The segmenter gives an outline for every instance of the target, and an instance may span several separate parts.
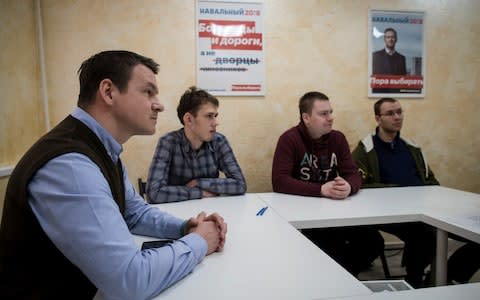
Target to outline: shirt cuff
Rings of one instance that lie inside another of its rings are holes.
[[[186,225],[188,222],[188,220],[185,220],[182,224],[180,228],[180,237],[183,237],[185,234],[185,229]]]
[[[200,235],[196,233],[191,233],[179,239],[189,246],[195,255],[196,259],[197,257],[197,262],[200,262],[206,255],[208,250],[208,246],[206,240]]]
[[[195,188],[191,188],[189,192],[189,199],[201,199],[202,197],[202,189],[199,187],[193,187]]]
[[[208,178],[199,178],[201,179],[197,179],[198,185],[199,188],[203,190],[212,191],[212,179]]]

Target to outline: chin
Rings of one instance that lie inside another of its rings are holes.
[[[156,130],[156,128],[154,127],[152,128],[146,128],[140,132],[136,134],[139,135],[151,135],[155,134]]]
[[[207,142],[211,142],[209,141],[213,140],[214,136],[214,134],[211,134],[211,135],[203,139],[205,140],[202,141]]]

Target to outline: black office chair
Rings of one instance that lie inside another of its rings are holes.
[[[386,279],[390,279],[392,278],[391,275],[389,268],[388,263],[386,259],[385,253],[385,249],[380,255],[380,259],[381,261],[384,274],[384,275]]]
[[[402,253],[401,266],[403,266],[404,257],[403,259],[404,251],[403,253],[404,247],[404,245],[405,244],[401,243],[395,246],[385,247],[383,252],[380,254],[380,258],[382,265],[383,271],[386,279],[396,279],[401,278],[405,276],[405,274],[401,274],[393,275],[390,272],[389,266],[388,264],[387,257],[395,255],[399,254],[400,252]],[[397,252],[388,256],[386,254],[386,252],[393,252],[391,251],[395,251]]]
[[[146,182],[141,179],[143,178],[139,178],[137,179],[138,185],[138,192],[145,200],[146,198]]]

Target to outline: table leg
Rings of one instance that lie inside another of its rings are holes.
[[[436,286],[446,285],[447,281],[447,269],[448,247],[448,233],[445,231],[437,228],[436,247],[436,251],[435,268],[435,280]]]

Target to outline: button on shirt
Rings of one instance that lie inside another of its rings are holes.
[[[125,216],[121,215],[118,206],[113,199],[109,185],[97,165],[86,156],[78,153],[69,153],[54,158],[38,171],[29,184],[28,189],[30,194],[29,203],[42,228],[59,250],[88,277],[97,288],[104,299],[149,299],[191,272],[207,253],[207,243],[200,235],[193,233],[182,237],[181,231],[184,220],[175,217],[145,203],[132,186],[124,168],[125,200]],[[123,147],[94,119],[82,109],[78,108],[71,115],[87,125],[99,138],[116,164]],[[180,239],[165,247],[141,251],[135,243],[131,233],[162,238]]]
[[[202,190],[224,195],[233,195],[244,194],[246,190],[246,183],[240,167],[226,138],[221,133],[215,133],[214,138],[209,142],[204,142],[198,150],[192,149],[183,128],[167,134],[160,138],[151,164],[147,181],[146,193],[149,201],[155,203],[171,202],[202,198]],[[197,179],[198,187],[190,187],[184,186],[193,179]],[[226,178],[219,178],[219,172],[224,173]]]

